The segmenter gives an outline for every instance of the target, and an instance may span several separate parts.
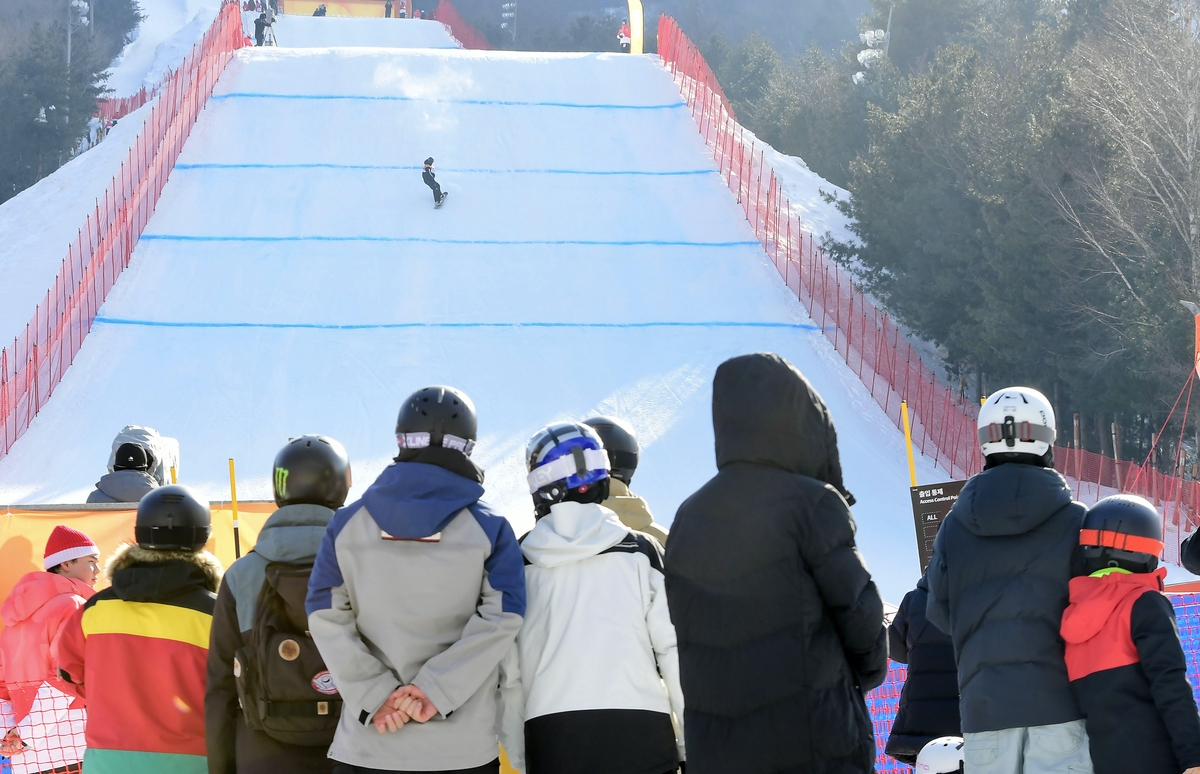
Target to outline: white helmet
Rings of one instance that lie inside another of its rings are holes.
[[[914,767],[916,774],[957,774],[964,771],[965,762],[963,752],[964,740],[960,737],[947,736],[935,739],[924,746],[918,756]]]
[[[989,396],[980,411],[978,419],[978,436],[983,456],[1002,453],[1022,453],[1042,457],[1049,451],[1056,437],[1056,427],[1053,409],[1046,397],[1036,390],[1023,387],[1013,387],[1000,390]]]

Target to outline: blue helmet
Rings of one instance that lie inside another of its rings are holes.
[[[551,424],[536,433],[527,446],[526,459],[530,492],[539,508],[563,501],[572,493],[582,494],[609,478],[610,463],[600,438],[594,429],[586,425],[572,422]]]

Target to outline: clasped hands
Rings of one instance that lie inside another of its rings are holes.
[[[421,689],[414,685],[407,685],[399,688],[393,692],[375,714],[372,721],[379,733],[395,732],[410,720],[421,723],[425,723],[438,713],[437,709]]]

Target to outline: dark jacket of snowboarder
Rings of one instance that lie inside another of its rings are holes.
[[[433,167],[432,159],[426,161],[423,169],[422,178],[425,184],[432,190],[435,203],[439,203],[443,197],[441,186],[436,180],[436,174]]]
[[[881,684],[887,672],[887,648],[881,599],[855,545],[850,493],[843,487],[834,424],[822,400],[800,372],[776,354],[756,354],[733,358],[718,367],[713,384],[713,416],[718,474],[679,507],[666,553],[666,585],[671,615],[677,631],[685,706],[685,733],[690,774],[798,772],[813,774],[872,772],[876,746],[863,693]]]
[[[103,476],[96,484],[96,488],[87,498],[86,503],[136,503],[147,493],[158,487],[158,483],[149,473],[139,470],[117,470]]]
[[[257,600],[265,579],[267,563],[312,564],[334,511],[321,505],[297,504],[282,507],[269,517],[259,535],[254,550],[235,562],[224,575],[216,601],[208,654],[205,705],[206,742],[209,774],[281,774],[286,771],[301,774],[329,774],[335,763],[327,758],[327,747],[303,747],[280,743],[265,733],[249,728],[239,705],[233,666],[235,653],[248,643],[253,629]]]
[[[928,583],[923,576],[915,588],[905,596],[889,628],[889,656],[894,661],[908,665],[907,678],[902,690],[898,708],[886,747],[886,754],[904,763],[914,765],[921,749],[933,739],[945,736],[961,736],[957,668],[951,638],[927,620]]]
[[[1085,507],[1073,501],[1064,477],[1051,468],[1012,462],[989,468],[970,479],[938,532],[927,576],[930,592],[927,612],[929,621],[952,636],[958,661],[962,731],[972,733],[1065,723],[1083,718],[1068,681],[1063,642],[1059,630],[1068,601],[1072,558],[1077,546]]]

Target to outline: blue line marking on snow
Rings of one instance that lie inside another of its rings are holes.
[[[281,242],[370,242],[393,243],[420,243],[497,246],[649,246],[730,248],[735,247],[762,247],[756,240],[742,241],[709,242],[660,240],[505,240],[444,239],[419,237],[325,236],[224,236],[157,234],[143,234],[140,240],[191,242],[245,242],[258,243]]]
[[[522,168],[518,169],[452,168],[442,167],[437,171],[445,173],[508,174],[588,175],[595,176],[692,176],[717,174],[720,170],[714,169],[680,170],[676,171],[543,169]],[[323,169],[366,171],[380,170],[387,171],[417,171],[423,169],[422,165],[368,165],[321,163],[272,164],[256,163],[196,163],[194,164],[176,164],[174,170],[226,170],[243,169],[266,170]]]
[[[695,322],[673,321],[618,323],[522,322],[468,322],[452,323],[422,322],[367,324],[270,323],[236,322],[151,321],[97,316],[93,322],[104,324],[149,327],[192,328],[217,328],[221,329],[244,328],[337,330],[371,330],[437,328],[448,329],[489,328],[549,328],[572,329],[634,329],[657,328],[764,328],[820,331],[819,325],[777,322],[702,321]]]
[[[631,105],[596,103],[576,103],[545,101],[535,102],[506,100],[422,98],[392,95],[322,95],[280,94],[245,92],[231,92],[224,94],[212,94],[210,100],[247,99],[268,99],[334,101],[417,102],[430,102],[444,104],[520,107],[552,107],[578,109],[619,110],[662,110],[687,107],[684,101],[650,105]]]

